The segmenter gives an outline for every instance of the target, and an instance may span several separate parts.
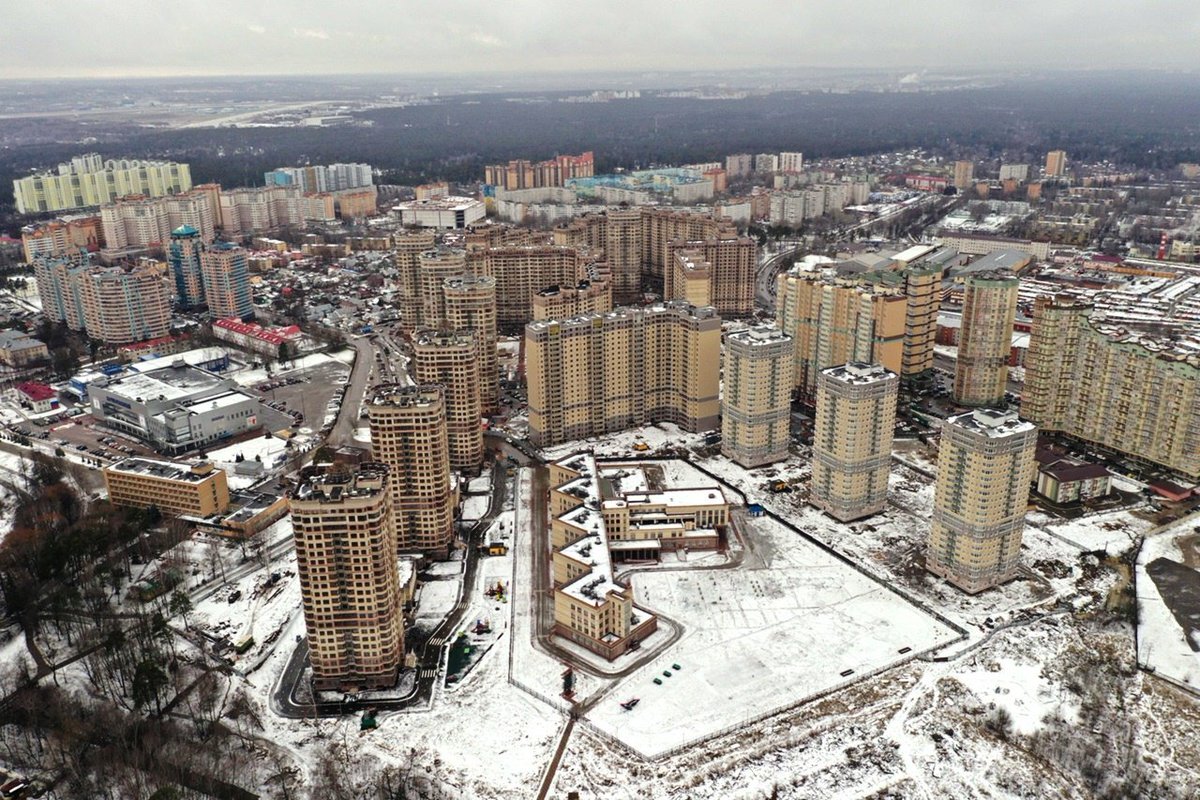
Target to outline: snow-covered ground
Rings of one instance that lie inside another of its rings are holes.
[[[473,522],[478,520],[486,514],[489,506],[490,499],[490,495],[468,495],[463,502],[460,517],[465,522]]]
[[[1111,554],[1120,554],[1135,546],[1138,540],[1154,527],[1154,523],[1133,515],[1127,510],[1116,510],[1086,516],[1072,520],[1053,520],[1043,526],[1046,531],[1076,545],[1085,552],[1104,550]]]
[[[289,455],[293,450],[289,448],[286,441],[275,436],[260,435],[235,444],[207,452],[208,457],[226,471],[227,479],[230,489],[241,489],[246,488],[262,480],[263,475],[238,475],[235,471],[239,454],[247,461],[259,460],[263,465],[265,475],[285,463]],[[300,446],[294,442],[292,448]]]
[[[666,448],[686,448],[693,447],[703,442],[703,434],[687,433],[671,423],[662,423],[600,437],[573,442],[546,449],[543,454],[547,460],[556,460],[576,452],[590,451],[598,458],[612,458],[662,455],[660,451]],[[646,450],[635,450],[635,445],[646,445]]]
[[[1200,691],[1200,654],[1191,645],[1200,646],[1200,625],[1193,619],[1193,629],[1186,632],[1167,605],[1156,582],[1147,571],[1147,566],[1158,559],[1163,558],[1182,564],[1186,562],[1180,540],[1191,538],[1194,547],[1195,528],[1200,521],[1200,516],[1194,515],[1146,539],[1138,556],[1136,568],[1136,581],[1138,612],[1137,634],[1139,663],[1155,670],[1156,674],[1193,687],[1195,691]],[[1196,575],[1192,591],[1200,584],[1200,575]]]
[[[654,660],[620,682],[612,694],[587,717],[601,729],[649,757],[791,705],[843,683],[853,681],[958,638],[960,634],[776,522],[765,518],[746,521],[755,555],[739,570],[660,571],[636,575],[632,580],[636,602],[684,626],[682,638]],[[640,705],[628,713],[618,703],[628,695],[641,697]]]

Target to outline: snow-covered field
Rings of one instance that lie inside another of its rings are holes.
[[[490,499],[490,495],[468,495],[463,502],[460,517],[465,522],[473,522],[478,520],[484,516],[487,512]]]
[[[273,436],[260,435],[207,453],[210,459],[220,467],[226,470],[228,484],[231,489],[241,489],[246,488],[260,481],[263,476],[238,475],[235,471],[239,454],[247,461],[260,460],[267,474],[284,463],[292,451],[285,440]],[[300,445],[294,442],[292,448]]]
[[[683,625],[684,635],[662,655],[620,682],[609,700],[603,702],[588,716],[597,726],[649,757],[799,702],[845,682],[855,680],[958,638],[958,633],[771,519],[749,520],[755,549],[764,561],[733,570],[650,572],[632,578],[636,602]],[[630,713],[618,704],[628,695],[641,697],[641,703]],[[662,676],[662,686],[651,682]]]
[[[1154,523],[1132,515],[1125,509],[1088,515],[1074,520],[1054,520],[1043,526],[1046,531],[1076,545],[1085,552],[1104,550],[1111,554],[1123,553],[1136,545],[1137,541],[1154,527]]]
[[[1200,517],[1194,515],[1146,539],[1138,556],[1136,586],[1137,590],[1138,620],[1137,630],[1139,663],[1155,670],[1156,674],[1193,687],[1195,691],[1200,691],[1200,654],[1189,645],[1189,637],[1200,647],[1200,627],[1185,631],[1164,600],[1159,587],[1147,571],[1148,565],[1161,557],[1182,564],[1185,560],[1179,539],[1195,536],[1195,527],[1200,521]],[[1195,585],[1200,585],[1199,575]]]

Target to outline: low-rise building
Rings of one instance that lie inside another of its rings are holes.
[[[478,200],[466,197],[449,196],[444,198],[410,201],[398,204],[394,209],[401,225],[425,228],[454,229],[463,229],[484,218],[486,211],[484,203]]]
[[[183,463],[140,457],[122,459],[102,470],[110,503],[117,505],[142,508],[154,507],[165,513],[180,516],[206,517],[223,513],[229,508],[230,498],[225,472],[207,461]]]
[[[13,398],[21,407],[26,408],[36,414],[49,412],[59,406],[57,391],[47,384],[36,382],[23,382],[18,384],[12,389]]]
[[[48,348],[44,343],[22,331],[16,330],[5,330],[0,332],[0,361],[6,365],[15,368],[20,368],[44,362],[49,358]]]
[[[1111,474],[1103,464],[1082,462],[1048,449],[1038,450],[1035,457],[1038,463],[1037,492],[1051,502],[1060,505],[1073,504],[1107,496],[1111,491]]]

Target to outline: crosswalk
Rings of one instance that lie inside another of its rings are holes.
[[[439,636],[430,639],[428,644],[435,646],[440,646],[446,642],[447,637],[443,636]]]
[[[431,678],[437,675],[437,669],[422,669],[419,674],[419,678]]]

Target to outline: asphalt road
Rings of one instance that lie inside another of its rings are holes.
[[[370,340],[365,337],[354,337],[351,341],[357,352],[354,364],[345,391],[337,419],[327,439],[327,444],[333,448],[354,444],[353,433],[359,422],[360,407],[366,390],[374,359],[374,349]]]

